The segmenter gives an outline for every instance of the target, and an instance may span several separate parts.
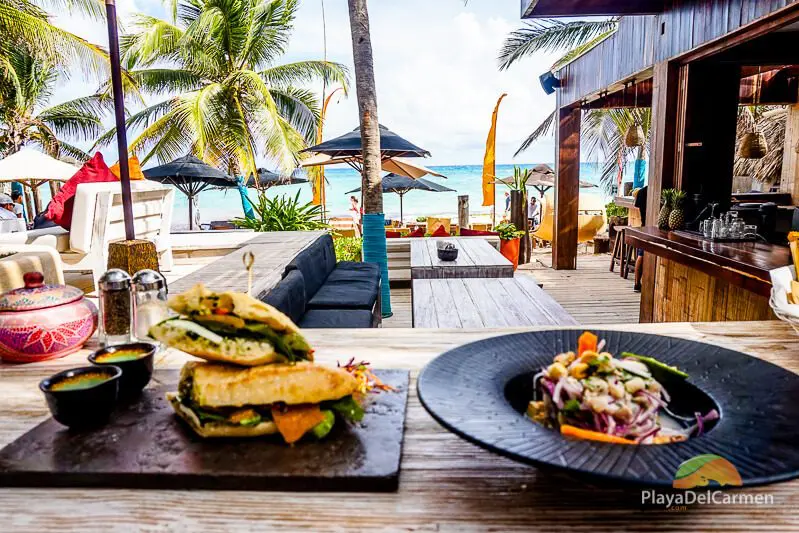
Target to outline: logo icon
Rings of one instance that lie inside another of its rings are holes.
[[[736,486],[742,486],[742,479],[735,466],[723,457],[712,454],[703,454],[692,458],[682,463],[677,470],[673,483],[673,488],[682,489],[688,489],[707,486],[714,480],[719,486],[729,485]]]

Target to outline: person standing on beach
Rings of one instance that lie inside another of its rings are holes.
[[[353,219],[354,226],[357,236],[360,236],[362,233],[361,226],[361,222],[362,208],[360,208],[358,199],[354,196],[350,196],[350,201],[351,205],[349,210]]]
[[[505,191],[505,217],[506,219],[509,215],[510,210],[511,206],[511,200],[509,192]]]
[[[539,205],[536,198],[532,195],[528,207],[528,218],[531,229],[536,227],[538,223],[539,209]]]

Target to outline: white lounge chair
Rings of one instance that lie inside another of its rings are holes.
[[[107,267],[108,243],[125,239],[121,189],[119,182],[79,184],[75,198],[71,230],[67,231],[62,228],[51,228],[0,235],[0,244],[15,243],[45,245],[55,248],[62,256],[64,272],[92,272],[96,289],[98,280]],[[170,235],[175,190],[160,184],[148,181],[133,181],[131,185],[135,235],[137,239],[146,239],[154,242],[159,255],[159,266],[162,271],[170,271],[173,265]]]

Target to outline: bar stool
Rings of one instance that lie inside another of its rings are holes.
[[[609,272],[613,272],[617,262],[620,264],[620,276],[626,278],[628,277],[629,269],[629,265],[632,261],[632,255],[634,248],[626,244],[625,239],[625,231],[631,226],[617,226],[615,229],[617,233],[614,243]]]

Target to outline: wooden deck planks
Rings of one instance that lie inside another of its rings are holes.
[[[557,301],[572,316],[581,324],[631,324],[639,322],[640,294],[633,291],[633,274],[626,279],[620,277],[618,273],[608,272],[610,258],[609,254],[593,255],[579,254],[577,261],[577,270],[555,270],[551,268],[550,249],[535,251],[532,263],[520,267],[516,277],[530,273],[544,285],[544,290]]]

